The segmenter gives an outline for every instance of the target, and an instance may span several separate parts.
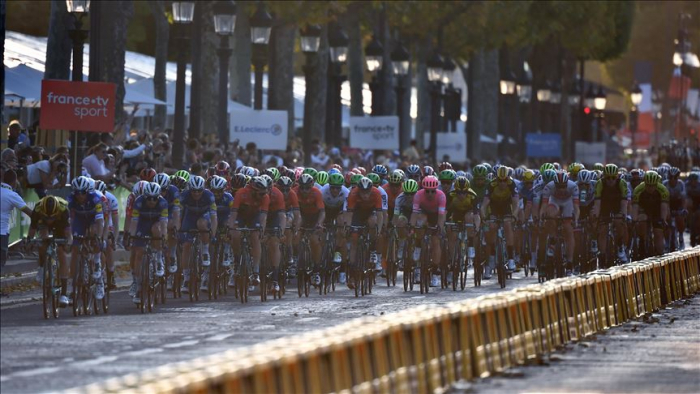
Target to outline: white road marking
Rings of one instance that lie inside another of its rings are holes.
[[[220,341],[230,337],[234,335],[232,334],[218,334],[205,339],[205,341],[213,342],[214,341]]]
[[[81,361],[72,363],[71,366],[80,368],[90,366],[94,366],[114,361],[118,359],[118,356],[102,356],[97,358],[89,360]]]
[[[155,353],[161,352],[164,350],[160,348],[148,348],[150,349],[145,349],[136,351],[128,352],[121,354],[121,356],[138,356]]]
[[[199,340],[189,340],[191,341],[186,341],[175,343],[168,344],[161,346],[164,348],[176,348],[194,345],[200,342]]]
[[[297,322],[306,322],[318,320],[321,318],[319,317],[309,317],[305,318],[302,318],[297,320]]]
[[[59,367],[47,367],[43,368],[39,368],[22,371],[17,372],[1,377],[0,381],[6,381],[12,378],[17,377],[25,377],[23,378],[29,377],[46,374],[54,373],[62,369]]]

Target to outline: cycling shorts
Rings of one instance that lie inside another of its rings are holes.
[[[567,219],[573,217],[574,209],[574,204],[572,199],[564,200],[550,199],[548,202],[549,205],[556,206],[559,210],[561,217]]]
[[[138,220],[136,232],[136,237],[141,237],[152,236],[152,228],[154,224],[158,223],[158,219],[154,220]],[[136,247],[142,247],[146,246],[146,241],[142,240],[134,239],[132,245]]]
[[[179,240],[182,242],[192,242],[195,236],[186,232],[197,229],[197,222],[198,218],[196,218],[191,215],[186,215],[182,222],[182,225],[180,229]],[[207,229],[211,229],[210,213],[208,212],[203,214],[200,218],[207,220]]]

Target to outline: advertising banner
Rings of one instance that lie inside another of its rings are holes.
[[[592,143],[582,142],[575,142],[575,155],[576,161],[584,164],[588,165],[596,163],[602,163],[606,162],[606,144],[603,142]]]
[[[288,112],[280,110],[230,110],[230,142],[238,139],[240,145],[244,146],[249,142],[254,142],[258,149],[273,150],[286,150],[287,146],[288,130]]]
[[[528,157],[533,158],[559,158],[561,155],[561,135],[557,133],[527,133],[526,138],[526,152]]]
[[[399,149],[399,120],[397,116],[377,116],[375,117],[350,117],[350,133],[349,137],[350,143],[350,147],[361,149],[392,150]]]
[[[112,83],[96,82],[77,82],[58,80],[42,80],[40,128],[47,130],[65,130],[95,132],[113,132],[114,128],[115,108],[115,97],[116,85]]]
[[[437,135],[437,149],[436,153],[438,162],[442,162],[445,155],[449,156],[449,161],[453,162],[462,163],[467,162],[467,137],[466,133],[460,132],[439,132]],[[424,146],[428,149],[430,142],[430,133],[424,133]]]

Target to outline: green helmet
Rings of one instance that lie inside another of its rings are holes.
[[[332,186],[342,186],[344,183],[344,176],[338,173],[334,173],[329,176],[329,184]]]
[[[475,178],[482,178],[486,177],[489,172],[488,168],[484,165],[483,164],[479,164],[473,168],[473,174]]]
[[[389,183],[394,184],[400,184],[403,182],[404,178],[403,174],[401,172],[395,171],[390,175],[389,179]]]
[[[315,179],[318,172],[318,171],[313,168],[309,167],[308,167],[303,170],[302,174],[308,174],[312,176]]]
[[[186,182],[188,182],[190,178],[190,173],[185,170],[180,170],[176,172],[175,175],[176,176],[183,178]]]
[[[357,185],[357,184],[361,178],[365,177],[361,174],[353,174],[350,179],[350,184],[353,185]]]
[[[493,171],[493,168],[489,163],[485,162],[481,164],[486,167],[487,171],[487,173],[489,173]]]
[[[410,194],[415,193],[418,191],[418,182],[412,179],[409,179],[403,183],[403,192],[406,193]]]
[[[277,180],[278,181],[281,175],[278,169],[274,167],[270,167],[272,168],[268,168],[267,171],[276,183]]]
[[[367,176],[372,182],[374,186],[379,186],[381,182],[381,179],[379,175],[375,173],[369,173]]]
[[[603,176],[611,178],[613,177],[617,177],[618,175],[618,166],[614,164],[608,164],[604,167],[603,172]]]
[[[440,181],[454,181],[456,178],[456,172],[450,169],[446,169],[440,172],[438,177]]]
[[[593,167],[594,171],[595,170],[603,171],[604,167],[602,163],[595,163]]]
[[[547,170],[555,170],[555,166],[551,163],[545,163],[541,165],[540,169],[540,173],[545,174],[543,173]]]
[[[654,186],[658,184],[660,182],[661,178],[659,174],[657,172],[653,171],[647,171],[644,175],[644,183],[647,185]]]
[[[316,174],[316,178],[315,178],[317,183],[322,186],[326,185],[329,181],[329,175],[328,173],[324,171],[321,171]]]

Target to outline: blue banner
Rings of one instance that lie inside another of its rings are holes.
[[[559,158],[561,155],[561,147],[562,143],[560,134],[556,133],[528,133],[526,136],[526,149],[527,157],[536,158]]]

